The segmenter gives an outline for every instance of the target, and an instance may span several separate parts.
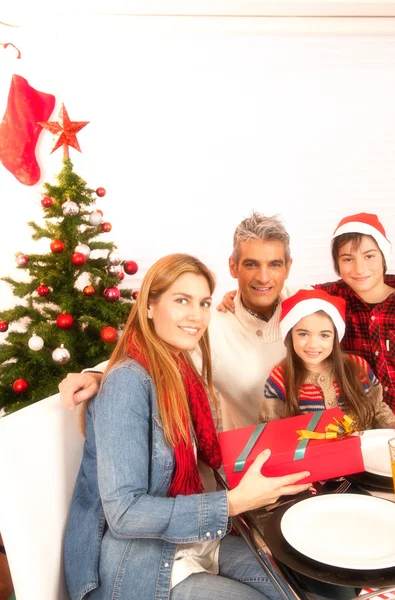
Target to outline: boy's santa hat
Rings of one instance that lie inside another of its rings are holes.
[[[323,311],[331,318],[338,333],[339,341],[343,338],[345,331],[346,307],[346,302],[343,298],[332,296],[323,291],[317,290],[300,290],[295,294],[282,302],[282,311],[280,321],[280,327],[283,339],[284,341],[287,334],[301,319],[318,311]]]
[[[388,263],[391,256],[391,242],[387,239],[384,227],[375,214],[361,213],[342,218],[334,232],[332,239],[337,237],[346,233],[359,233],[372,236],[375,240],[378,246]]]

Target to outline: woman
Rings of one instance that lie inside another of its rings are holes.
[[[266,451],[260,455],[237,487],[231,491],[216,491],[212,470],[220,467],[220,453],[208,397],[215,403],[212,382],[208,328],[214,281],[212,274],[199,260],[184,254],[174,254],[161,259],[150,268],[145,277],[135,305],[108,365],[99,394],[88,406],[86,412],[86,439],[82,462],[74,493],[65,540],[65,569],[71,600],[103,600],[113,598],[120,600],[204,599],[249,600],[267,598],[278,599],[277,593],[252,554],[240,538],[228,535],[230,527],[229,517],[271,503],[281,495],[299,493],[310,486],[295,483],[309,474],[305,472],[278,478],[264,478],[259,471],[270,453]],[[198,343],[202,354],[202,378],[197,374],[188,354]]]

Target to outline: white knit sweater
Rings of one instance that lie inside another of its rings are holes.
[[[281,309],[281,301],[292,295],[298,290],[284,286],[279,298],[279,302],[271,319],[267,322],[251,315],[242,305],[239,294],[235,298],[235,313],[213,311],[209,332],[212,351],[214,384],[221,396],[220,400],[223,431],[247,426],[259,422],[258,414],[264,391],[265,383],[272,370],[285,357],[285,349],[281,336],[279,324]]]

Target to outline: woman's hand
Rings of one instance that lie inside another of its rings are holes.
[[[221,303],[217,306],[217,310],[221,312],[225,312],[229,311],[233,313],[235,312],[235,305],[234,300],[233,300],[237,293],[237,290],[226,292],[223,298]]]
[[[95,396],[99,389],[102,376],[102,373],[84,372],[86,373],[70,373],[62,381],[59,385],[60,399],[62,404],[71,410],[75,409],[79,404],[90,399]]]
[[[228,491],[228,498],[229,516],[234,516],[243,512],[261,507],[276,502],[281,495],[293,495],[309,489],[312,483],[297,484],[298,481],[307,477],[311,474],[307,471],[301,472],[279,477],[264,477],[261,473],[261,469],[263,465],[268,459],[271,451],[267,449],[259,454],[244,476],[241,480],[237,487],[232,490]]]

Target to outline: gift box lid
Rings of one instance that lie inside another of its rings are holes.
[[[263,449],[270,448],[271,455],[266,466],[282,463],[286,460],[294,460],[294,456],[299,443],[299,435],[298,431],[306,429],[315,413],[307,413],[297,416],[268,422],[246,458],[246,463],[250,464]],[[233,466],[258,426],[251,426],[227,432],[222,432],[218,434],[222,452],[224,467]],[[355,444],[352,437],[343,439],[340,445],[338,439],[312,439],[308,441],[307,448],[310,456],[321,451],[323,445],[326,445],[326,453],[345,450],[345,443],[350,445]],[[325,433],[326,427],[336,419],[340,422],[344,416],[343,411],[339,408],[323,410],[314,431],[318,433]]]

